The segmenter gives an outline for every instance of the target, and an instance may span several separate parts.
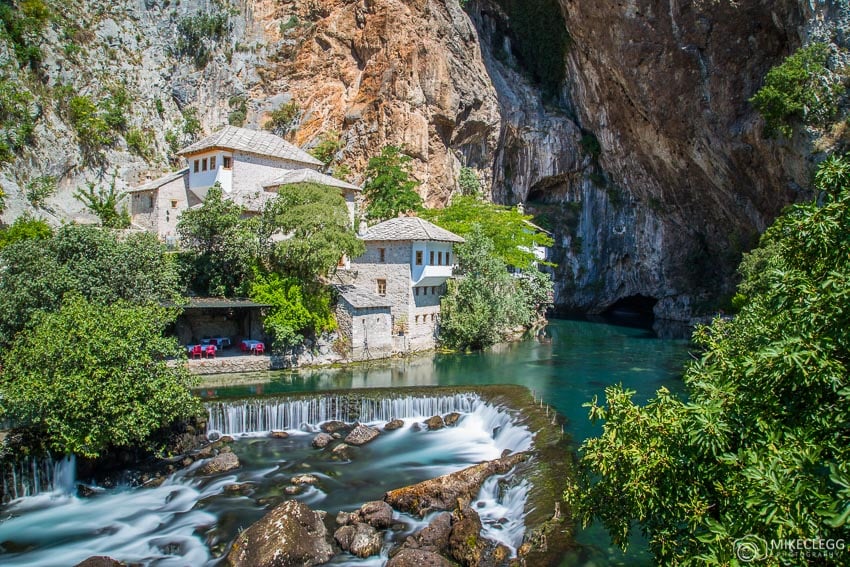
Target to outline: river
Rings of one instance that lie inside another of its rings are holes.
[[[209,476],[199,475],[195,466],[178,473],[157,489],[117,487],[84,499],[71,495],[74,483],[67,479],[68,463],[57,464],[57,479],[53,491],[23,498],[2,510],[0,521],[0,563],[12,565],[64,565],[98,553],[152,565],[215,565],[215,556],[244,528],[261,517],[268,503],[282,499],[281,489],[295,473],[309,472],[319,478],[319,485],[309,487],[297,497],[313,507],[329,511],[350,510],[365,500],[379,498],[384,490],[436,476],[500,454],[505,447],[516,451],[528,445],[528,437],[521,428],[511,426],[505,413],[473,399],[456,396],[418,401],[397,401],[395,408],[375,408],[369,420],[379,424],[391,416],[407,418],[405,429],[381,436],[355,458],[339,461],[322,456],[309,446],[310,435],[298,432],[333,416],[322,414],[324,406],[283,408],[289,413],[301,412],[286,428],[294,433],[286,440],[255,434],[275,427],[239,418],[239,407],[211,417],[218,427],[242,434],[233,446],[244,466],[236,472]],[[681,390],[680,376],[687,357],[687,341],[659,339],[648,329],[572,320],[555,320],[537,337],[474,354],[439,354],[332,369],[214,377],[198,394],[217,405],[236,398],[255,403],[289,393],[359,388],[446,385],[520,384],[566,417],[565,430],[577,443],[600,430],[588,422],[582,404],[603,393],[606,385],[620,383],[636,392],[637,400],[645,400],[660,386]],[[495,481],[483,489],[477,504],[493,536],[515,549],[523,526],[519,514],[527,487],[518,482],[498,501]],[[562,561],[564,566],[651,565],[640,539],[626,555],[611,547],[602,531],[593,528],[579,533],[580,550]],[[464,416],[459,428],[433,432],[417,431],[412,425],[423,416],[459,410]],[[397,539],[421,525],[416,519],[402,516],[398,519],[406,526]],[[233,485],[245,485],[246,494],[229,490]],[[381,557],[368,563],[381,565]]]

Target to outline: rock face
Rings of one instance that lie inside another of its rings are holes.
[[[236,567],[281,567],[291,565],[313,566],[325,563],[333,557],[334,553],[321,514],[313,511],[305,505],[295,500],[289,500],[278,506],[238,536],[226,558],[225,564]]]
[[[410,486],[390,491],[385,494],[384,500],[395,509],[424,517],[430,512],[451,510],[456,507],[459,499],[468,504],[488,477],[494,474],[503,474],[519,463],[528,459],[528,453],[519,453],[471,466],[456,472],[432,479]]]
[[[359,424],[345,437],[344,442],[351,445],[360,446],[376,438],[379,434],[378,430],[362,424]]]
[[[231,452],[223,452],[203,464],[199,469],[199,473],[206,475],[217,474],[235,469],[241,466],[237,456]]]
[[[83,0],[61,12],[62,22],[47,27],[38,39],[43,55],[37,75],[8,65],[10,88],[31,94],[36,112],[33,140],[14,161],[0,166],[0,186],[6,194],[5,222],[29,210],[53,222],[92,219],[72,194],[89,179],[105,183],[114,171],[119,190],[172,169],[173,150],[230,122],[258,129],[281,104],[293,102],[299,111],[288,138],[299,146],[313,147],[324,132],[339,131],[342,146],[336,157],[353,169],[352,181],[361,182],[367,160],[388,142],[407,147],[426,203],[442,206],[456,189],[461,166],[473,167],[492,199],[507,204],[523,203],[555,229],[556,302],[560,308],[600,312],[618,304],[654,311],[658,316],[684,318],[730,289],[730,274],[740,255],[786,203],[806,196],[812,137],[802,134],[789,141],[764,140],[759,117],[746,101],[760,85],[765,72],[807,39],[847,45],[850,34],[836,32],[850,17],[839,2],[806,3],[797,0],[678,3],[644,0],[604,4],[571,0],[526,3],[497,0],[470,0],[463,11],[455,0],[341,0],[239,1],[223,12],[224,33],[203,40],[209,56],[199,61],[197,49],[175,56],[175,25],[214,8],[207,0],[111,2],[106,10],[95,0]],[[121,77],[128,93],[127,126],[110,145],[93,155],[75,130],[57,86],[101,103],[109,96],[110,77]],[[553,89],[521,58],[525,47],[538,41],[538,56],[550,58],[563,73]],[[522,32],[524,20],[566,28],[572,38],[564,54],[556,53],[547,34]],[[57,193],[40,203],[26,196],[29,183],[43,176],[55,178]],[[148,149],[128,143],[130,131],[143,134]],[[547,4],[546,14],[521,13]],[[70,41],[58,29],[78,31]]]

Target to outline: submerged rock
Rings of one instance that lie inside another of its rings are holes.
[[[518,453],[498,459],[474,465],[453,473],[445,475],[413,485],[387,492],[383,499],[395,509],[423,517],[432,511],[443,511],[455,509],[459,499],[468,505],[485,480],[494,474],[503,474],[520,462],[527,460],[529,456],[527,453]]]
[[[429,430],[438,430],[443,428],[445,424],[441,416],[437,415],[430,418],[425,421],[425,425],[427,426]]]
[[[298,475],[290,479],[291,484],[298,486],[303,485],[314,485],[318,483],[318,479],[316,476],[309,474],[301,474],[303,475]]]
[[[384,427],[384,431],[390,431],[399,429],[404,426],[404,422],[399,419],[393,419],[387,423]]]
[[[315,512],[304,504],[295,500],[289,500],[278,506],[238,536],[225,560],[225,564],[234,567],[275,567],[295,565],[308,567],[325,563],[333,557],[334,553],[323,519],[324,513]]]
[[[224,452],[214,457],[202,465],[199,470],[199,473],[205,475],[216,474],[229,471],[240,467],[241,465],[236,455],[231,452]]]
[[[379,435],[379,431],[376,429],[359,423],[344,439],[345,443],[357,446],[360,446],[373,440]]]
[[[327,433],[318,433],[312,441],[312,446],[316,448],[325,448],[329,443],[333,441],[333,437]]]

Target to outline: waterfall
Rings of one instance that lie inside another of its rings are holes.
[[[2,476],[2,503],[43,493],[59,493],[70,494],[75,490],[76,468],[76,458],[72,455],[55,461],[51,454],[40,457],[28,457],[3,464],[0,468],[0,476]]]
[[[495,476],[486,480],[481,488],[474,506],[482,521],[482,536],[506,545],[515,553],[517,548],[521,545],[525,532],[525,506],[530,488],[530,483],[524,479],[517,483],[508,481],[505,476]],[[502,485],[507,482],[507,486]]]
[[[470,413],[476,404],[483,403],[476,394],[456,394],[443,396],[409,396],[389,397],[377,400],[364,398],[357,403],[348,396],[320,396],[309,398],[274,398],[216,402],[208,403],[208,433],[215,432],[220,434],[237,435],[268,432],[273,430],[304,431],[313,431],[323,422],[335,420],[350,422],[357,420],[365,423],[384,422],[394,419],[423,418],[455,412]]]

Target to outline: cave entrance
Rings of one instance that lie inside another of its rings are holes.
[[[625,297],[618,300],[604,311],[604,315],[613,318],[636,319],[651,321],[654,319],[653,310],[658,300],[650,296],[638,294]]]

